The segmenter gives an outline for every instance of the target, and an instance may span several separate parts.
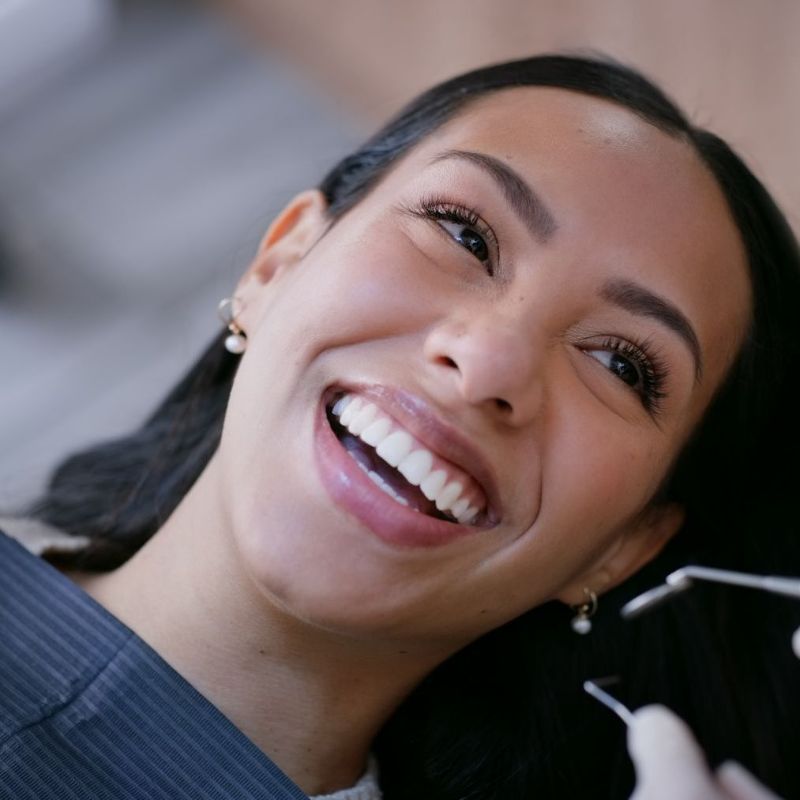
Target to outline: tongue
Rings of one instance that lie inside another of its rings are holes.
[[[392,467],[377,455],[374,449],[355,436],[346,431],[340,438],[344,447],[353,457],[358,462],[369,470],[376,472],[396,493],[408,501],[410,507],[427,515],[440,516],[434,502],[425,497],[419,488],[409,483],[402,474]]]

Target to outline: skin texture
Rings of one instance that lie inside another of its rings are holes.
[[[151,644],[310,794],[353,784],[363,767],[372,737],[403,696],[434,666],[479,635],[548,600],[580,603],[586,586],[601,594],[655,556],[682,521],[681,509],[648,503],[731,365],[748,323],[750,296],[743,250],[719,189],[689,147],[613,104],[559,89],[509,89],[478,101],[405,156],[370,194],[331,228],[320,193],[303,192],[277,217],[236,293],[248,342],[232,392],[220,449],[182,504],[148,545],[117,572],[85,583],[85,588]],[[477,446],[496,477],[503,513],[495,526],[435,548],[391,547],[334,502],[317,474],[313,444],[314,422],[324,390],[343,381],[398,387],[412,393]],[[549,207],[555,221],[549,238],[532,236],[492,179],[472,163],[436,157],[453,148],[492,155],[517,171]],[[687,345],[663,323],[619,309],[598,294],[608,279],[633,280],[679,307],[697,333],[704,365],[699,380]],[[657,414],[649,412],[638,393],[608,370],[608,336],[644,343],[668,369]],[[500,248],[493,276],[455,237],[461,229],[409,212],[429,195],[473,209],[493,230]]]

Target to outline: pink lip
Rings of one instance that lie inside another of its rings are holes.
[[[393,546],[418,547],[430,547],[441,546],[468,535],[484,533],[485,528],[448,522],[428,516],[398,503],[378,488],[358,466],[334,435],[326,417],[326,400],[331,397],[327,394],[321,399],[315,423],[314,442],[317,467],[322,483],[336,504],[355,517],[380,539]],[[367,397],[368,391],[358,391]],[[408,429],[416,436],[418,431]],[[398,415],[399,422],[406,424]]]

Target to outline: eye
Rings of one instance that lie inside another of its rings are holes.
[[[658,412],[660,402],[664,397],[663,385],[667,375],[667,366],[652,351],[648,354],[646,345],[640,345],[623,339],[607,338],[601,342],[584,347],[584,353],[599,362],[614,376],[638,395],[643,406],[654,415]]]
[[[619,353],[614,351],[600,350],[593,350],[586,353],[603,364],[615,375],[625,383],[632,387],[638,387],[642,380],[638,367]]]
[[[466,223],[446,220],[442,220],[439,224],[452,235],[454,239],[483,263],[487,263],[490,257],[488,245],[482,236],[476,231],[471,228]]]
[[[495,266],[499,261],[499,247],[497,239],[491,227],[481,219],[477,212],[464,206],[437,199],[423,199],[417,207],[405,209],[413,215],[434,222],[444,233],[481,263],[490,276],[495,274]]]

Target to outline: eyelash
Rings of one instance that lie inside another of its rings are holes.
[[[638,394],[645,409],[655,416],[659,412],[661,402],[666,395],[663,387],[668,375],[668,369],[666,363],[652,351],[648,354],[648,343],[639,343],[613,337],[606,337],[598,343],[591,346],[586,350],[604,350],[613,352],[625,358],[634,365],[638,372],[641,380],[641,387],[629,387]]]
[[[487,245],[488,253],[488,260],[484,262],[474,256],[485,269],[490,276],[495,275],[495,267],[499,260],[499,244],[497,238],[492,229],[478,214],[475,210],[439,197],[422,198],[418,205],[407,209],[413,216],[432,221],[447,221],[462,225],[472,230],[481,236]]]

